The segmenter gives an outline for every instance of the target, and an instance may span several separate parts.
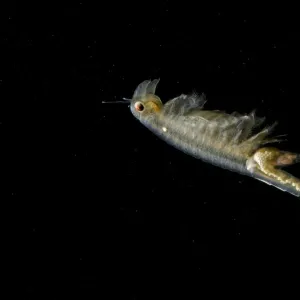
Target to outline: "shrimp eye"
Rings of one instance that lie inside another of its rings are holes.
[[[136,102],[134,106],[136,110],[140,112],[144,110],[144,105],[140,102]]]

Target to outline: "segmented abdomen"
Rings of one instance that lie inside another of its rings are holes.
[[[169,117],[153,119],[149,123],[145,122],[145,125],[158,136],[176,148],[190,155],[221,167],[242,173],[246,173],[245,163],[248,157],[243,152],[233,148],[234,144],[233,140],[234,132],[231,132],[229,127],[225,130],[214,122],[190,116],[188,117],[181,116],[169,118]],[[235,147],[239,146],[235,143]]]

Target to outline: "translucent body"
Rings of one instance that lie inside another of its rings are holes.
[[[266,143],[277,141],[268,137],[274,125],[257,130],[264,120],[256,117],[254,113],[243,115],[236,113],[229,114],[219,111],[208,111],[203,109],[206,100],[204,95],[190,94],[177,97],[163,104],[159,97],[155,96],[155,90],[159,80],[146,80],[137,87],[132,98],[130,107],[133,114],[144,125],[163,140],[187,154],[220,167],[246,175],[250,176],[289,192],[294,195],[300,196],[300,181],[289,174],[278,169],[278,167],[291,164],[298,161],[299,156],[295,154],[281,151],[275,148],[263,147]]]

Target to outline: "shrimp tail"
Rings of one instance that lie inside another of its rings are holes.
[[[251,158],[247,162],[247,168],[250,172],[253,177],[277,188],[287,192],[297,197],[300,197],[300,180],[287,172],[285,172],[279,168],[287,166],[300,162],[300,155],[295,153],[284,151],[274,148],[263,147],[257,150]]]

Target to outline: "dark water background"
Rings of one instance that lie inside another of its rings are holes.
[[[288,141],[278,145],[283,149],[300,152],[299,135],[299,104],[300,34],[299,19],[296,7],[281,4],[262,7],[254,5],[222,6],[170,1],[126,2],[75,1],[71,3],[44,1],[37,3],[11,1],[1,9],[0,45],[1,49],[0,108],[3,164],[10,165],[4,175],[2,198],[9,210],[3,209],[4,217],[9,216],[3,227],[11,241],[14,266],[11,279],[15,290],[24,293],[23,299],[70,299],[77,295],[82,299],[171,299],[177,296],[182,299],[200,299],[207,292],[243,296],[262,287],[266,292],[275,291],[289,274],[297,281],[299,272],[300,201],[295,197],[257,181],[202,163],[179,152],[158,139],[134,119],[126,105],[100,104],[103,100],[112,101],[131,96],[137,85],[145,79],[161,78],[157,92],[163,101],[194,90],[207,95],[207,108],[247,113],[254,109],[270,123],[279,121],[275,134],[287,134]],[[299,164],[289,169],[300,177]]]

